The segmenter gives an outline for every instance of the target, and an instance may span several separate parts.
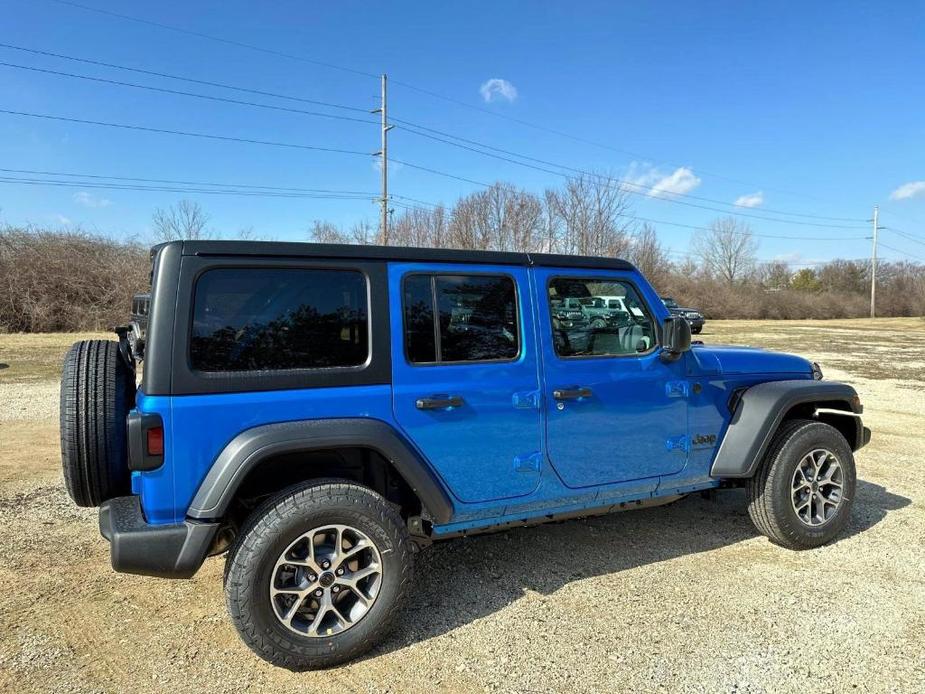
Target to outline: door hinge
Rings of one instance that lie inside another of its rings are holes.
[[[524,391],[512,393],[512,403],[515,408],[522,409],[539,409],[540,405],[540,390],[535,390],[533,391]]]

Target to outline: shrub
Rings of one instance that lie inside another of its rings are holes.
[[[144,290],[147,284],[150,265],[148,248],[136,243],[124,243],[80,231],[51,231],[33,228],[0,227],[0,330],[29,332],[95,330],[108,329],[127,320],[132,293]]]

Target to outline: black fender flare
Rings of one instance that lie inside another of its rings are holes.
[[[267,424],[243,431],[228,443],[217,457],[199,488],[187,512],[187,517],[202,520],[220,519],[225,513],[239,486],[249,472],[269,457],[284,453],[320,450],[342,447],[367,447],[381,453],[405,480],[437,523],[446,523],[453,517],[454,509],[452,499],[426,461],[385,421],[365,418],[337,418],[333,419],[305,420]]]
[[[836,409],[845,411],[845,416],[854,418],[857,431],[854,441],[849,440],[852,450],[856,450],[865,444],[866,431],[862,426],[860,416],[862,409],[857,393],[853,387],[845,383],[811,380],[785,380],[762,383],[748,388],[740,396],[711,468],[711,476],[715,478],[749,478],[754,475],[770,443],[771,439],[789,410],[798,405],[815,404],[824,409],[837,405]]]

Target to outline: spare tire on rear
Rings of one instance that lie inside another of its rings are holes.
[[[130,493],[130,475],[127,465],[126,416],[134,405],[135,389],[135,372],[120,351],[119,342],[102,340],[88,340],[75,343],[65,356],[60,391],[60,434],[63,470],[66,487],[72,499],[80,506],[97,506],[109,499]]]

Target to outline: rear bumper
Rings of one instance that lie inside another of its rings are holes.
[[[218,524],[189,520],[179,524],[153,525],[147,523],[143,515],[139,496],[116,497],[103,503],[99,511],[99,525],[101,534],[110,542],[111,563],[114,570],[119,572],[171,578],[189,578],[198,570],[206,556],[218,529]]]

